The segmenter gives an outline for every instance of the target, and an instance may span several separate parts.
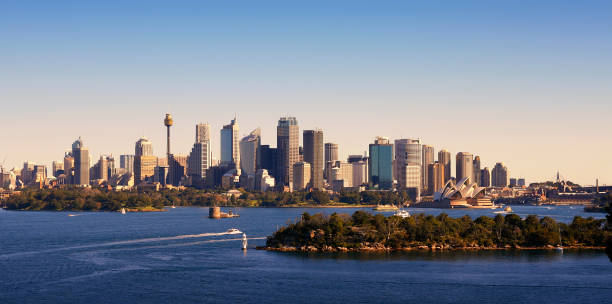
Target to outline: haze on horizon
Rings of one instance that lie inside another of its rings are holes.
[[[188,155],[194,140],[194,124],[210,122],[214,157],[219,159],[219,130],[237,114],[241,135],[261,126],[263,144],[276,145],[276,126],[279,116],[296,116],[301,130],[322,128],[325,142],[339,143],[341,156],[363,153],[376,136],[419,139],[438,150],[445,148],[454,153],[465,151],[480,155],[483,166],[491,167],[500,160],[509,167],[511,177],[525,177],[528,182],[552,180],[557,171],[573,181],[583,184],[612,184],[611,140],[612,120],[612,3],[604,1],[545,1],[535,4],[474,1],[457,2],[313,1],[298,3],[283,1],[239,1],[216,3],[194,1],[152,2],[142,1],[86,3],[67,1],[3,1],[0,5],[0,106],[0,162],[6,158],[5,167],[21,167],[25,160],[48,165],[59,159],[80,135],[96,161],[100,154],[133,154],[135,141],[143,134],[153,141],[155,155],[165,155],[164,113],[173,114],[172,152]]]

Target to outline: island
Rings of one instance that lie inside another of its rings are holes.
[[[575,217],[570,224],[560,223],[549,217],[540,218],[534,215],[530,215],[523,219],[517,214],[499,215],[492,217],[483,216],[473,219],[468,216],[453,218],[444,213],[437,216],[419,214],[404,218],[397,216],[385,216],[381,214],[373,214],[359,210],[351,215],[334,213],[330,215],[303,213],[299,221],[280,228],[266,240],[266,246],[258,249],[277,251],[324,252],[404,251],[417,250],[501,250],[524,249],[559,249],[558,245],[564,248],[604,249],[612,237],[610,225],[605,219]]]

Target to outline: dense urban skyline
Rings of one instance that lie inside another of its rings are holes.
[[[433,4],[386,4],[373,7],[363,3],[336,2],[317,8],[285,3],[248,4],[232,9],[214,4],[191,3],[183,6],[155,4],[144,11],[135,4],[123,4],[120,11],[108,4],[11,2],[2,6],[0,34],[8,43],[0,52],[0,97],[2,109],[0,162],[6,158],[5,168],[21,167],[26,160],[50,166],[53,159],[58,161],[78,136],[83,138],[94,162],[102,154],[131,154],[136,140],[144,134],[153,142],[156,156],[165,155],[165,129],[160,123],[160,113],[173,113],[172,152],[186,154],[193,148],[193,125],[202,122],[210,124],[213,157],[220,159],[219,130],[236,115],[241,126],[239,139],[260,126],[262,144],[276,145],[276,121],[287,114],[298,118],[301,130],[324,129],[324,141],[338,143],[340,159],[365,152],[376,135],[392,139],[419,138],[423,144],[455,153],[464,151],[479,155],[484,168],[502,161],[510,168],[512,176],[523,176],[529,181],[553,180],[556,172],[580,184],[612,183],[612,163],[609,158],[610,142],[606,137],[612,125],[606,117],[612,108],[610,84],[612,67],[612,44],[607,33],[612,24],[610,4],[603,2],[558,4],[552,10],[548,1],[526,6],[500,3],[449,3],[443,10]]]

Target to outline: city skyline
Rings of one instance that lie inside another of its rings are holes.
[[[112,5],[84,3],[65,4],[60,1],[52,4],[11,2],[2,7],[0,34],[8,43],[0,52],[0,97],[2,109],[0,162],[10,169],[29,161],[51,167],[52,161],[60,161],[76,137],[81,136],[95,161],[101,155],[132,154],[134,142],[143,135],[152,141],[156,156],[164,156],[166,133],[160,122],[160,113],[171,113],[176,122],[172,127],[172,152],[188,154],[193,145],[193,126],[201,121],[210,123],[212,155],[220,160],[219,131],[236,114],[241,126],[240,138],[260,126],[262,143],[275,146],[277,119],[282,116],[297,116],[301,130],[321,128],[325,133],[325,142],[337,143],[342,161],[350,154],[362,154],[376,135],[392,139],[417,138],[437,151],[444,148],[454,154],[461,151],[480,156],[483,169],[503,161],[514,177],[524,177],[529,181],[553,180],[558,170],[568,179],[581,184],[612,184],[611,142],[605,138],[612,125],[606,116],[612,110],[610,81],[612,68],[612,42],[607,32],[612,25],[610,3],[556,3],[554,11],[548,1],[526,6],[495,2],[484,7],[480,2],[446,3],[443,9],[434,4],[387,3],[374,6],[363,3],[340,2],[326,3],[325,9],[286,3],[248,4],[233,9],[220,4],[191,3],[187,5],[152,4],[145,13],[136,4],[124,4],[119,11]]]

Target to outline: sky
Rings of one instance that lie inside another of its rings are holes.
[[[301,130],[323,128],[325,142],[338,142],[341,157],[365,152],[375,136],[421,139],[422,143],[455,153],[463,151],[480,155],[483,165],[492,168],[496,162],[505,162],[512,177],[525,177],[528,182],[552,180],[558,170],[567,179],[583,184],[612,184],[612,1],[391,1],[50,1],[4,0],[0,4],[0,161],[6,168],[22,167],[24,160],[48,165],[60,159],[80,135],[96,161],[101,154],[133,154],[136,140],[144,135],[153,142],[155,155],[165,156],[165,113],[173,114],[172,153],[188,154],[194,141],[196,123],[207,122],[211,125],[213,157],[219,159],[219,132],[236,114],[242,135],[261,126],[263,144],[276,145],[276,125],[280,116],[296,116]]]

